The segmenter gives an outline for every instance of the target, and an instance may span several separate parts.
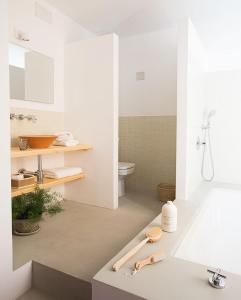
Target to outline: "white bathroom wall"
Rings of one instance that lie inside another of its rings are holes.
[[[241,184],[241,141],[240,137],[241,127],[241,120],[240,116],[241,108],[241,70],[226,70],[221,71],[206,73],[205,97],[208,99],[210,109],[215,109],[216,113],[211,122],[211,134],[215,172],[215,181],[220,182],[236,184]]]
[[[0,100],[1,104],[0,117],[0,133],[1,137],[0,142],[0,159],[1,163],[0,174],[0,188],[1,192],[0,197],[0,234],[1,238],[0,249],[0,299],[7,300],[11,300],[16,299],[30,287],[31,283],[31,265],[29,264],[20,269],[16,272],[13,272],[12,267],[12,236],[11,207],[10,184],[10,133],[9,110],[9,93],[8,70],[8,25],[7,21],[8,5],[8,1],[2,0],[0,3],[0,66],[1,64],[0,73]]]
[[[177,198],[182,199],[188,199],[192,193],[202,181],[200,172],[201,166],[201,150],[198,151],[196,145],[197,137],[202,135],[201,128],[203,121],[203,117],[206,110],[206,102],[204,94],[204,74],[206,65],[205,54],[204,50],[194,26],[190,19],[180,24],[178,52],[178,81],[177,104],[177,177],[176,181],[177,189]]]
[[[120,103],[119,107],[120,111],[120,116],[151,116],[176,115],[176,86],[177,52],[177,31],[175,27],[169,29],[156,31],[132,36],[122,37],[120,40]],[[145,72],[145,80],[136,80],[136,72]]]
[[[45,1],[41,0],[37,1],[33,0],[9,0],[9,39],[13,42],[44,54],[50,57],[54,58],[55,69],[54,90],[54,104],[46,104],[27,101],[11,101],[11,106],[16,107],[21,107],[29,109],[34,109],[64,112],[64,45],[68,42],[84,39],[93,36],[93,34],[82,27],[71,19],[63,15]],[[35,16],[35,3],[38,3],[48,10],[52,15],[52,23],[50,24]],[[26,32],[30,38],[30,42],[21,42],[15,38],[15,34],[18,30]]]
[[[176,150],[176,199],[186,199],[187,181],[187,118],[187,100],[188,64],[188,53],[189,29],[189,23],[186,21],[180,24],[178,32],[178,40],[177,63],[177,127]]]
[[[232,5],[225,1],[228,8],[225,12],[218,16],[218,14],[215,16],[210,16],[206,18],[199,18],[199,20],[195,20],[195,25],[205,47],[206,53],[207,54],[208,68],[210,71],[235,70],[241,69],[241,58],[240,54],[241,50],[241,42],[240,38],[241,32],[240,5],[240,1],[234,1]],[[215,8],[216,13],[219,9],[223,10],[221,5]],[[233,10],[233,13],[230,12]],[[214,4],[215,6],[218,4]]]
[[[66,198],[72,200],[89,204],[113,209],[118,207],[118,71],[118,37],[113,34],[103,36],[69,44],[66,48],[65,63],[65,94],[66,102],[65,119],[66,129],[71,131],[78,140],[82,143],[88,143],[93,145],[93,151],[82,153],[66,154],[65,161],[66,165],[78,165],[84,169],[87,173],[86,179],[68,184],[65,191]]]

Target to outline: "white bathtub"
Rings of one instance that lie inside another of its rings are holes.
[[[209,192],[199,213],[175,254],[175,257],[216,268],[220,268],[227,271],[241,275],[241,190],[237,190],[221,188],[215,188]]]

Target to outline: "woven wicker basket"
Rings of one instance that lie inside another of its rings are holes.
[[[158,196],[161,202],[174,201],[175,199],[176,190],[175,185],[173,185],[165,183],[162,183],[157,186]]]

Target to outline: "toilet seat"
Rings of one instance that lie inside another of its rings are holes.
[[[118,166],[118,170],[125,170],[130,169],[135,167],[135,163],[121,162],[119,162]]]
[[[135,163],[121,162],[119,162],[118,169],[118,174],[124,176],[134,173],[135,165]]]

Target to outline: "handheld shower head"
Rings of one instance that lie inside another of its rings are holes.
[[[211,117],[212,117],[216,114],[216,110],[212,110],[208,113],[207,120],[208,121],[210,121]]]
[[[206,110],[203,121],[202,129],[206,129],[210,128],[210,122],[212,117],[216,114],[216,110],[210,110],[208,113]]]

